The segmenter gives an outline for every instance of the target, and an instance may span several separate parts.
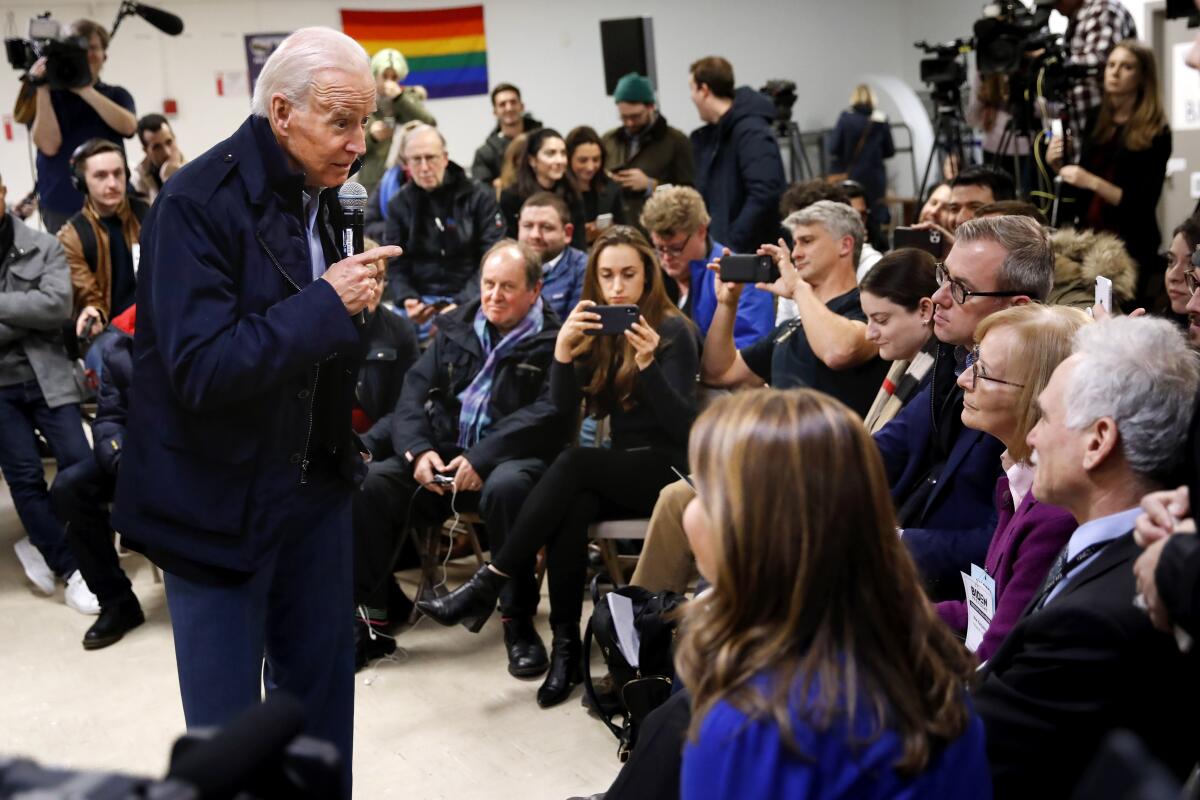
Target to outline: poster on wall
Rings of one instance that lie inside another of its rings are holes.
[[[287,33],[259,33],[245,35],[244,39],[247,62],[248,86],[249,95],[253,95],[255,84],[268,58],[285,38],[291,34]]]
[[[410,73],[401,83],[426,87],[430,99],[488,94],[487,58],[483,5],[407,11],[341,10],[343,31],[362,45],[371,56],[385,48],[399,49],[407,62]]]

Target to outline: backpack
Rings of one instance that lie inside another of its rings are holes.
[[[669,591],[654,593],[636,585],[613,589],[600,599],[597,580],[593,579],[591,588],[594,610],[586,628],[582,644],[582,665],[585,690],[593,708],[618,741],[618,759],[625,762],[636,741],[639,729],[648,714],[669,698],[674,680],[673,649],[676,625],[672,612],[687,600],[682,595]],[[590,671],[590,654],[593,639],[597,642],[619,698],[619,709],[610,713],[601,706]],[[636,649],[636,667],[631,663],[632,649]],[[613,721],[616,716],[624,718],[620,727]]]

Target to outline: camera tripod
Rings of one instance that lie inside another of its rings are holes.
[[[933,95],[935,106],[935,113],[933,123],[935,139],[926,163],[917,197],[924,199],[928,184],[930,173],[936,159],[940,167],[947,158],[952,159],[957,171],[962,169],[966,162],[966,157],[969,152],[971,131],[965,120],[957,90],[951,93],[944,93],[935,88]],[[968,144],[964,148],[964,137]]]
[[[781,120],[775,123],[775,131],[777,139],[786,143],[786,148],[781,146],[781,152],[787,152],[787,167],[789,183],[810,180],[818,176],[813,172],[803,142],[802,133],[797,123],[790,120],[785,121]]]

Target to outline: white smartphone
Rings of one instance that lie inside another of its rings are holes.
[[[1112,281],[1105,277],[1097,275],[1095,285],[1095,303],[1100,305],[1107,312],[1112,315]]]
[[[609,213],[597,215],[595,220],[596,228],[599,230],[603,230],[609,227],[613,224],[613,214]]]
[[[1062,120],[1058,118],[1054,118],[1051,122],[1051,130],[1053,137],[1058,138],[1063,136],[1063,125]]]

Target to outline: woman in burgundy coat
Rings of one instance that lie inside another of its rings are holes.
[[[1061,508],[1039,502],[1031,493],[1036,457],[1025,441],[1040,415],[1037,399],[1057,365],[1071,353],[1074,333],[1090,319],[1076,308],[1024,304],[988,316],[976,329],[974,359],[958,379],[964,393],[962,419],[965,426],[986,432],[1003,442],[1007,449],[1001,458],[1006,474],[998,479],[995,494],[999,520],[982,567],[995,585],[994,614],[975,652],[980,662],[986,661],[1004,639],[1047,574],[1055,558],[1077,526],[1070,514]],[[937,613],[952,629],[964,635],[968,629],[968,607],[964,600],[937,603]]]

